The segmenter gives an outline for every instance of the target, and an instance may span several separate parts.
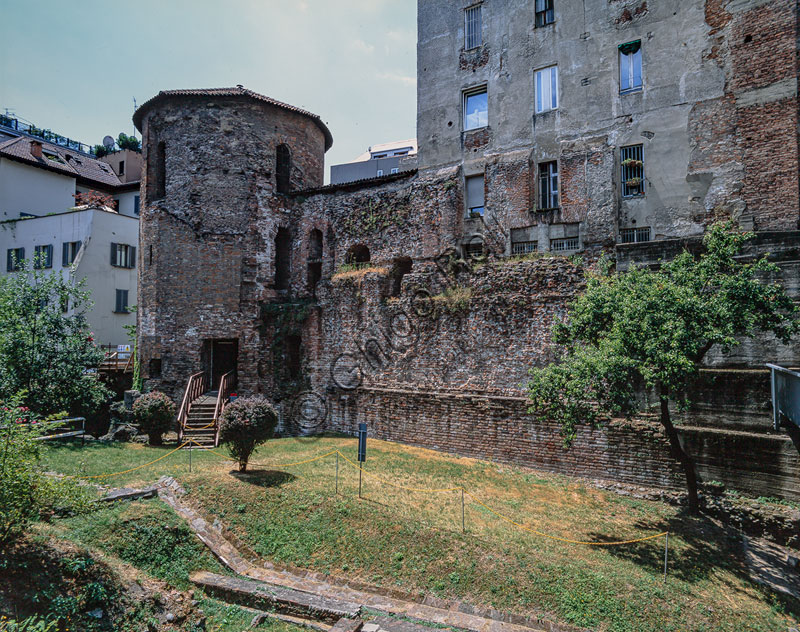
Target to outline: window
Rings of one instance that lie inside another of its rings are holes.
[[[637,227],[635,228],[626,228],[620,230],[620,239],[621,243],[632,243],[649,242],[651,239],[650,235],[651,233],[650,227]]]
[[[12,248],[7,250],[7,272],[17,271],[21,269],[21,264],[25,257],[25,248]]]
[[[644,195],[645,189],[643,153],[643,145],[639,144],[629,146],[621,147],[620,152],[620,164],[622,197],[632,197]]]
[[[380,177],[384,175],[384,171],[382,169],[378,169],[376,172],[377,177]]]
[[[275,270],[274,285],[276,290],[285,290],[289,289],[291,264],[291,237],[288,229],[281,227],[277,232],[274,243],[275,253]]]
[[[317,229],[312,229],[309,238],[309,244],[307,268],[308,274],[307,279],[308,289],[314,292],[317,285],[321,278],[322,274],[323,240],[322,232]]]
[[[276,187],[278,193],[288,193],[291,189],[291,155],[288,146],[284,144],[279,144],[276,150]]]
[[[467,217],[479,217],[484,215],[484,208],[485,192],[484,188],[485,184],[483,175],[478,175],[465,178],[466,186]]]
[[[118,174],[120,175],[124,175],[125,173],[125,163],[124,161],[120,161],[119,163]]]
[[[165,196],[166,174],[166,151],[165,144],[163,141],[154,144],[154,148],[151,150],[153,155],[148,157],[147,164],[147,183],[146,192],[149,200],[161,199]]]
[[[302,340],[300,335],[288,335],[286,339],[286,358],[288,371],[291,378],[296,378],[300,375],[302,362]]]
[[[524,255],[532,253],[537,252],[538,248],[538,241],[518,241],[512,242],[511,255]]]
[[[117,313],[128,313],[128,290],[116,289],[116,302],[114,312]]]
[[[135,268],[135,264],[136,248],[125,244],[111,243],[111,255],[110,262],[112,266],[117,267],[130,269]]]
[[[641,40],[619,45],[620,86],[620,93],[640,90],[642,87],[642,69]]]
[[[140,213],[140,196],[135,194],[134,199],[134,214],[138,216]]]
[[[465,9],[465,49],[467,50],[475,48],[481,45],[482,41],[482,15],[481,11],[482,7],[479,5]]]
[[[535,0],[535,27],[542,27],[550,24],[554,22],[554,0]]]
[[[579,248],[579,238],[575,237],[569,238],[551,239],[550,246],[550,250],[554,252],[558,252],[578,250]]]
[[[539,163],[539,209],[542,210],[558,208],[559,204],[558,185],[558,166],[556,161]]]
[[[395,174],[399,173],[399,168],[393,168],[390,170],[390,174]]]
[[[34,268],[39,269],[48,268],[52,268],[53,250],[53,245],[42,245],[40,246],[35,246],[34,251]]]
[[[485,254],[484,249],[484,242],[480,239],[472,239],[470,242],[464,245],[464,257],[469,260],[482,258]]]
[[[351,265],[356,264],[370,263],[370,252],[367,246],[362,244],[358,244],[351,247],[347,252],[345,256],[345,264]]]
[[[557,66],[553,66],[535,71],[536,113],[540,113],[552,110],[557,109],[558,105],[558,77]]]
[[[62,245],[62,266],[65,267],[72,265],[75,261],[81,246],[81,241],[76,241],[74,242],[64,242]]]
[[[488,126],[488,105],[487,88],[484,86],[468,91],[464,92],[463,106],[464,118],[463,122],[465,131]]]

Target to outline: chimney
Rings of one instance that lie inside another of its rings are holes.
[[[30,152],[33,157],[40,159],[43,157],[42,148],[42,142],[33,140],[30,143]]]

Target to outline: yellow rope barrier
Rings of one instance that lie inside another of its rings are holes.
[[[111,473],[95,475],[72,475],[67,478],[76,478],[97,479],[106,478],[128,473],[147,467],[168,457],[181,449],[185,446],[189,444],[189,442],[185,442],[173,450],[162,456],[150,462],[122,471]]]
[[[469,492],[462,486],[442,488],[419,488],[401,485],[369,472],[337,450],[332,450],[324,454],[304,460],[283,464],[251,463],[250,465],[261,467],[288,468],[318,461],[334,454],[338,454],[349,464],[359,470],[365,475],[390,486],[407,491],[422,493],[437,493],[462,492],[474,502],[499,518],[531,534],[561,542],[591,546],[615,546],[636,543],[667,536],[669,532],[662,532],[644,537],[620,541],[604,542],[578,540],[551,535],[528,527],[495,510]],[[73,475],[67,478],[102,479],[129,473],[152,465],[168,457],[188,445],[193,444],[205,451],[227,460],[231,458],[218,452],[213,448],[208,448],[191,439],[166,454],[150,462],[119,472],[87,476]]]

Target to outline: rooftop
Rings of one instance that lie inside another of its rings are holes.
[[[373,145],[368,150],[357,157],[351,162],[362,162],[379,157],[394,157],[402,155],[416,155],[418,150],[417,138],[409,139]],[[395,154],[399,150],[403,151],[408,150],[406,154]],[[381,154],[387,154],[384,156]]]
[[[240,85],[235,87],[227,88],[193,89],[185,89],[165,90],[161,91],[155,96],[144,103],[136,110],[133,116],[133,122],[141,132],[143,116],[148,109],[158,102],[168,98],[177,97],[244,97],[267,103],[271,105],[309,117],[316,123],[325,136],[325,147],[326,151],[332,146],[333,142],[332,134],[319,116],[301,108],[284,103],[245,88]]]

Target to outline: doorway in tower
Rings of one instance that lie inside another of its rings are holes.
[[[215,390],[219,389],[220,381],[223,375],[232,371],[234,372],[234,384],[236,380],[236,376],[238,356],[238,339],[214,339],[204,341],[203,346],[203,358],[204,370],[211,376],[211,390]]]

